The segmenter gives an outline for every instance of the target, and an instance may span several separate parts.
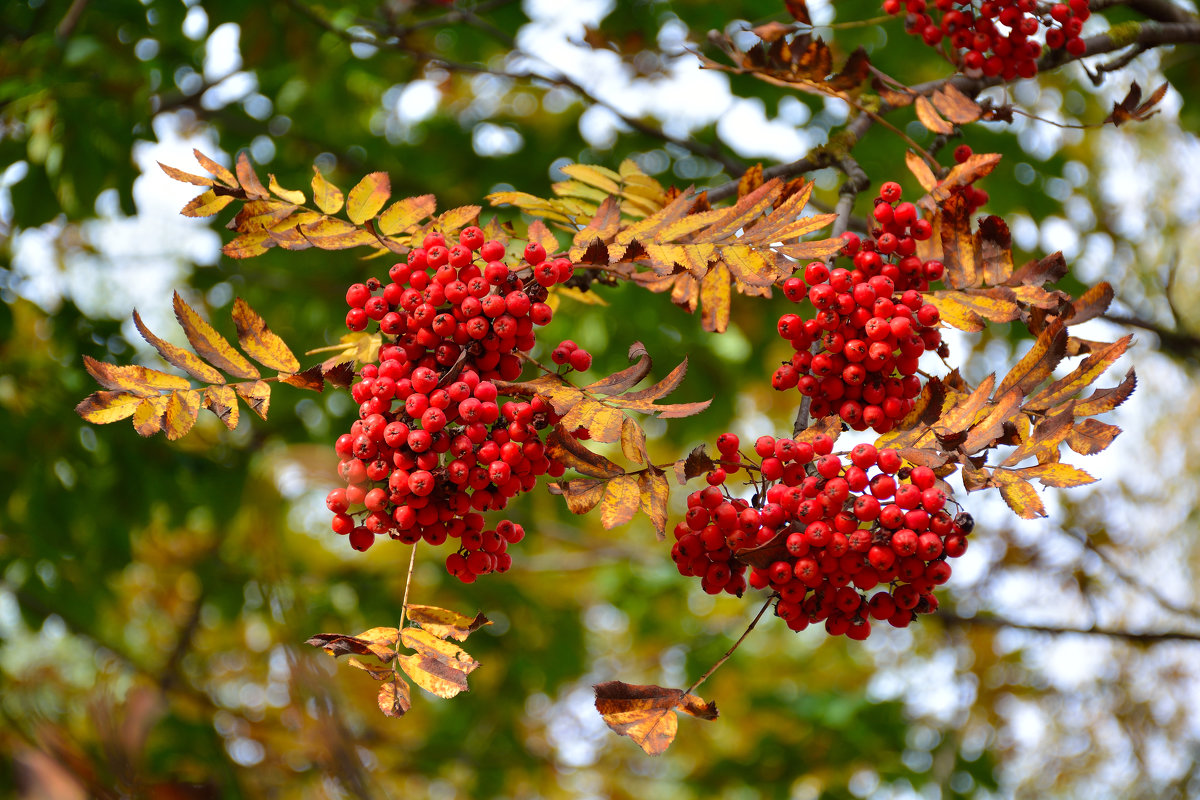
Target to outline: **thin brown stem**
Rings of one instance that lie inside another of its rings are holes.
[[[766,600],[746,629],[740,637],[724,654],[719,660],[685,690],[685,694],[692,693],[712,675],[721,666],[729,659],[756,626],[763,615],[778,595],[772,594]]]

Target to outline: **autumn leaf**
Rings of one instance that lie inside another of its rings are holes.
[[[213,216],[233,202],[235,198],[229,195],[219,195],[212,189],[194,198],[185,205],[180,213],[185,216],[194,217],[204,217]]]
[[[1102,451],[1110,445],[1121,431],[1119,427],[1101,422],[1094,419],[1085,419],[1066,433],[1065,441],[1072,450],[1082,455],[1091,455]]]
[[[122,420],[132,416],[143,399],[139,395],[121,391],[99,391],[90,395],[78,404],[75,409],[76,413],[85,420],[94,424],[106,424]]]
[[[580,515],[590,512],[601,500],[604,496],[608,478],[582,478],[549,484],[547,488],[553,494],[558,494],[563,496],[571,512]]]
[[[395,655],[395,648],[398,632],[397,628],[376,627],[355,636],[334,633],[313,635],[305,643],[322,649],[327,653],[335,657],[348,654],[371,655],[385,662],[390,661]]]
[[[451,638],[462,642],[473,632],[492,623],[481,613],[477,613],[473,618],[447,609],[426,605],[408,604],[406,609],[409,620],[417,623],[425,630],[441,638]]]
[[[630,522],[639,508],[641,493],[638,476],[631,474],[623,474],[608,481],[603,498],[600,504],[600,520],[605,529],[610,529]]]
[[[342,209],[344,202],[344,196],[340,190],[326,179],[318,167],[313,165],[314,176],[312,180],[313,201],[324,214],[335,214]]]
[[[408,231],[414,228],[422,221],[433,215],[436,209],[436,199],[434,195],[429,194],[406,198],[396,201],[384,211],[377,221],[377,226],[380,232],[386,235],[390,235]]]
[[[207,386],[204,392],[203,405],[214,413],[229,430],[235,430],[239,421],[239,411],[236,391],[229,385]]]
[[[915,101],[915,106],[918,119],[925,128],[936,134],[949,135],[953,133],[955,129],[953,125],[945,120],[938,112],[931,101],[923,95],[918,95]]]
[[[635,685],[617,681],[608,681],[594,686],[596,708],[606,723],[615,733],[632,738],[648,755],[661,755],[674,740],[677,732],[677,711],[702,719],[712,720],[719,716],[715,703],[703,701],[700,697],[680,690],[651,685]]]
[[[1045,507],[1032,484],[1014,471],[1003,469],[997,469],[992,474],[992,479],[999,488],[1002,497],[1009,506],[1020,518],[1028,520],[1046,516]]]
[[[138,365],[122,366],[99,361],[86,355],[83,358],[86,371],[102,386],[112,391],[125,391],[144,396],[158,395],[162,390],[189,389],[191,385],[185,378]]]
[[[264,199],[269,197],[268,191],[261,183],[253,169],[246,151],[240,151],[236,159],[235,168],[238,182],[245,193],[247,198],[251,200]]]
[[[629,390],[649,374],[652,367],[652,361],[644,345],[640,342],[634,342],[627,353],[629,361],[634,362],[631,366],[586,386],[584,390],[590,393],[609,395],[620,394]]]
[[[183,437],[190,431],[198,416],[201,406],[202,393],[197,390],[171,392],[167,397],[167,401],[163,416],[163,429],[168,439],[173,441]]]
[[[1118,103],[1114,103],[1113,110],[1104,122],[1111,122],[1117,127],[1124,123],[1132,120],[1144,121],[1160,111],[1156,107],[1163,98],[1169,85],[1165,82],[1157,88],[1145,102],[1141,102],[1142,89],[1138,83],[1134,81],[1126,96]]]
[[[707,473],[717,466],[716,462],[709,456],[704,445],[699,445],[690,452],[685,458],[675,462],[673,466],[679,484],[683,485],[694,478]]]
[[[412,655],[401,655],[397,657],[398,666],[419,686],[442,698],[449,699],[468,689],[466,676],[480,666],[466,651],[426,630],[408,627],[401,631],[401,643],[416,652]]]
[[[393,718],[398,718],[404,715],[411,707],[410,689],[407,683],[396,674],[392,681],[381,684],[377,698],[377,704],[384,715]]]
[[[390,182],[388,174],[384,172],[373,172],[364,177],[361,181],[350,190],[346,202],[346,215],[355,225],[360,225],[372,218],[381,210],[391,194]]]
[[[239,187],[237,179],[234,174],[222,165],[207,156],[197,149],[193,149],[193,154],[199,164],[215,176],[216,180],[231,189],[238,189]]]
[[[262,318],[240,297],[235,299],[232,315],[236,326],[239,343],[248,354],[261,364],[276,371],[293,373],[299,370],[299,362],[281,338],[270,330]]]
[[[197,354],[215,367],[239,378],[256,379],[261,376],[255,367],[242,356],[183,300],[176,291],[173,296],[173,301],[176,317]]]
[[[271,389],[269,384],[261,380],[232,384],[232,388],[254,413],[265,420],[268,413]]]
[[[668,517],[667,503],[669,494],[669,483],[664,473],[653,466],[648,466],[639,476],[640,501],[642,510],[650,519],[654,527],[659,541],[665,540]]]

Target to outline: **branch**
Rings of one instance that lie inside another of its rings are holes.
[[[684,691],[685,695],[693,692],[713,674],[721,666],[727,661],[755,627],[772,602],[777,599],[778,594],[772,594],[766,600],[746,629],[740,637],[724,654],[717,662],[698,678]]]
[[[1162,349],[1190,358],[1195,358],[1200,355],[1200,336],[1182,331],[1168,329],[1154,322],[1135,316],[1106,313],[1101,317],[1113,323],[1141,329],[1152,333],[1159,338]]]
[[[1195,21],[1195,17],[1183,8],[1168,0],[1091,0],[1089,7],[1094,12],[1115,7],[1126,6],[1138,12],[1151,19],[1164,22],[1186,22]]]
[[[1094,625],[1086,628],[1066,626],[1056,626],[1017,622],[990,615],[963,617],[952,611],[941,609],[934,614],[950,627],[971,625],[995,628],[1004,628],[1056,635],[1072,634],[1077,635],[1102,636],[1145,645],[1173,641],[1200,642],[1200,634],[1186,631],[1175,631],[1139,632]]]

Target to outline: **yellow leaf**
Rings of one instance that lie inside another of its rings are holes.
[[[628,523],[637,512],[640,501],[640,490],[638,478],[635,474],[625,474],[609,480],[600,508],[600,517],[603,527],[610,529]]]
[[[209,383],[224,383],[225,379],[218,370],[203,361],[193,353],[178,347],[157,337],[146,327],[136,309],[132,314],[136,328],[146,341],[151,344],[168,363],[184,370],[199,380]]]
[[[425,605],[409,604],[406,609],[409,618],[412,622],[420,624],[421,628],[440,638],[450,638],[463,642],[472,632],[493,623],[481,613],[477,613],[473,618],[447,609]]]
[[[1023,519],[1034,519],[1046,516],[1045,508],[1033,485],[1015,473],[1005,469],[997,469],[992,474],[992,480],[999,486],[1003,499],[1018,516]]]
[[[235,198],[230,195],[217,195],[212,189],[196,197],[184,206],[180,213],[185,216],[194,217],[205,217],[214,215],[231,203]]]
[[[390,182],[388,174],[384,172],[373,172],[364,177],[359,183],[350,190],[346,204],[346,214],[351,221],[358,225],[374,217],[383,207],[391,193]]]
[[[165,394],[152,397],[144,398],[135,410],[132,421],[136,431],[144,437],[150,436],[162,430],[163,418],[168,400]]]
[[[313,246],[328,250],[339,250],[362,246],[381,246],[378,238],[368,230],[359,227],[349,222],[331,217],[323,217],[315,222],[298,226],[298,230]]]
[[[726,332],[730,320],[732,287],[730,273],[724,262],[718,262],[703,278],[700,283],[701,322],[704,330],[717,333]]]
[[[382,234],[389,235],[408,231],[414,228],[422,221],[433,215],[436,209],[436,199],[434,195],[429,194],[401,199],[391,204],[377,220],[377,227]]]
[[[906,164],[911,172],[917,180],[920,186],[927,192],[931,191],[937,184],[937,179],[933,172],[924,159],[910,150],[905,153]]]
[[[342,192],[325,178],[318,167],[314,165],[314,176],[312,180],[313,200],[320,210],[326,214],[335,214],[343,208],[344,198]]]
[[[145,396],[156,395],[163,390],[186,389],[190,388],[190,382],[185,378],[138,365],[123,366],[102,362],[85,355],[83,358],[86,369],[98,383],[108,389],[116,391],[126,391]]]
[[[235,299],[232,315],[236,326],[239,343],[248,354],[262,365],[281,372],[295,372],[299,370],[299,362],[281,338],[270,330],[262,318],[240,297]]]
[[[584,396],[575,389],[579,399],[564,416],[561,422],[565,429],[572,430],[582,427],[589,431],[592,439],[601,442],[616,442],[620,438],[624,415],[620,410],[605,405]],[[550,400],[554,405],[554,396]]]
[[[133,415],[143,398],[138,395],[121,391],[99,391],[90,395],[78,404],[75,409],[77,414],[87,421],[96,424],[106,424],[122,420]]]
[[[214,183],[214,178],[208,177],[198,176],[161,163],[157,162],[161,169],[170,177],[176,180],[194,185],[211,187]]]
[[[661,541],[665,539],[668,519],[667,504],[669,493],[669,483],[664,473],[653,466],[649,466],[639,477],[640,501],[643,512],[647,514],[655,528],[657,538]]]
[[[214,366],[238,378],[255,379],[260,375],[256,368],[240,354],[186,303],[176,291],[173,300],[176,317],[197,354]]]
[[[555,254],[559,248],[559,243],[553,234],[540,219],[535,219],[528,227],[526,238],[528,242],[541,244],[548,256]]]
[[[626,458],[635,463],[644,464],[648,463],[646,447],[646,436],[642,427],[632,417],[626,417],[622,423],[621,440],[622,452]]]
[[[384,715],[393,718],[402,717],[411,707],[410,689],[407,683],[397,675],[393,681],[382,683],[380,687],[377,699],[378,706]]]
[[[208,157],[197,149],[193,149],[193,153],[199,164],[213,174],[217,180],[225,185],[226,187],[235,189],[239,188],[237,180],[233,173],[222,165]]]
[[[232,385],[235,391],[247,404],[249,408],[261,418],[265,420],[269,409],[270,393],[270,385],[263,381],[259,380],[251,383],[238,383]]]
[[[471,205],[451,209],[438,216],[435,222],[435,228],[448,236],[456,233],[463,227],[474,223],[482,209],[478,206]]]
[[[268,188],[272,193],[291,204],[298,205],[303,205],[306,201],[306,197],[303,192],[296,190],[289,190],[285,189],[278,184],[276,178],[273,174],[269,174]]]
[[[218,417],[228,430],[236,429],[239,419],[239,411],[237,403],[237,394],[231,386],[224,385],[206,387],[204,394],[204,406],[208,408]]]

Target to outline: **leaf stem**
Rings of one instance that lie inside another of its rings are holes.
[[[401,610],[400,619],[397,628],[397,636],[395,644],[395,650],[396,658],[399,658],[401,646],[401,633],[405,623],[405,619],[410,588],[415,566],[416,553],[419,542],[413,542],[406,578]]]
[[[683,694],[689,694],[693,692],[703,683],[721,666],[729,659],[756,626],[765,612],[779,595],[773,593],[766,600],[746,629],[740,637],[724,654],[719,660],[685,690]]]

